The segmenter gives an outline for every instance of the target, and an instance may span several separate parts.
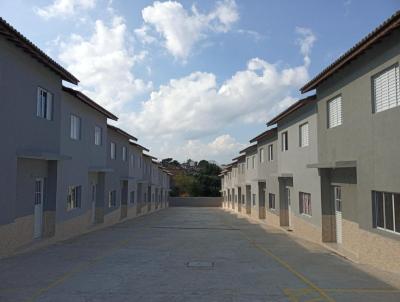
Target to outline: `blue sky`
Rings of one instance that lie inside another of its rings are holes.
[[[80,79],[80,89],[120,117],[119,126],[137,136],[142,144],[150,147],[151,153],[160,158],[172,156],[180,160],[191,158],[198,160],[204,158],[226,163],[253,137],[266,129],[266,121],[301,97],[297,89],[400,8],[400,0],[377,1],[346,0],[342,1],[270,1],[240,0],[202,1],[88,0],[6,0],[0,2],[1,16]]]

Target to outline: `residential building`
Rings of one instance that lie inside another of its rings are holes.
[[[245,181],[242,185],[242,190],[245,195],[245,210],[246,214],[250,215],[256,218],[259,216],[257,203],[258,197],[258,182],[257,178],[258,174],[258,164],[256,159],[257,155],[257,144],[253,144],[239,152],[241,154],[245,154],[245,172],[244,177]]]
[[[269,126],[277,125],[277,144],[278,150],[277,155],[277,173],[275,176],[279,185],[279,204],[280,226],[290,229],[297,235],[305,237],[314,242],[321,242],[321,192],[320,177],[316,169],[309,169],[306,165],[316,162],[318,158],[317,129],[317,100],[315,95],[297,101],[266,124]]]
[[[301,91],[305,93],[315,89],[317,94],[318,128],[318,161],[308,166],[319,171],[322,183],[322,240],[330,244],[339,251],[360,262],[372,264],[388,270],[400,271],[400,263],[397,258],[400,253],[400,163],[397,159],[400,152],[400,78],[399,74],[400,52],[400,12],[397,12],[304,86]]]
[[[250,143],[257,143],[257,154],[256,158],[257,166],[257,185],[256,192],[258,195],[257,203],[258,209],[258,219],[265,219],[272,224],[279,225],[279,204],[275,201],[279,201],[279,189],[277,175],[278,159],[277,128],[273,128],[265,131],[250,140]]]

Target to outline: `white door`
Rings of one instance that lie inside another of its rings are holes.
[[[35,190],[34,211],[34,238],[39,238],[42,236],[43,222],[43,211],[44,189],[44,182],[43,178],[37,178],[35,181]]]
[[[289,187],[287,187],[285,188],[287,201],[288,211],[288,226],[291,226],[291,200],[290,191]]]
[[[334,198],[335,208],[336,228],[336,242],[339,244],[343,243],[342,242],[342,204],[341,187],[337,186],[334,186]]]
[[[92,211],[92,223],[95,223],[95,219],[96,205],[96,193],[97,189],[96,184],[95,182],[92,182],[91,187],[91,193]]]

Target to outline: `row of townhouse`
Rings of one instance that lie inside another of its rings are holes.
[[[267,123],[270,128],[250,141],[254,144],[243,150],[222,173],[222,190],[224,198],[224,207],[249,215],[266,223],[290,230],[294,234],[325,245],[356,261],[373,265],[386,270],[400,272],[400,75],[399,71],[400,57],[400,12],[397,12],[304,86],[300,92],[305,93],[315,90],[315,94],[301,99]]]
[[[139,145],[135,137],[116,127],[107,124],[107,120],[117,121],[117,117],[80,92],[63,85],[63,81],[68,82],[70,86],[78,84],[78,80],[35,46],[0,17],[0,86],[2,93],[0,104],[0,134],[1,138],[0,159],[0,256],[9,254],[17,250],[65,238],[120,221],[120,220],[149,212],[167,206],[169,186],[169,174],[149,155],[142,153],[149,150]]]

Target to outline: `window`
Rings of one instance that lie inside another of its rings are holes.
[[[342,125],[342,100],[341,96],[338,96],[328,102],[328,128],[333,128]]]
[[[113,190],[109,192],[109,206],[110,208],[115,207],[117,206],[116,195],[116,190]]]
[[[44,119],[51,120],[53,119],[53,99],[52,94],[44,89],[39,87],[37,93],[37,117],[39,117]]]
[[[74,140],[80,140],[81,126],[81,119],[77,116],[71,114],[70,119],[70,138]]]
[[[400,194],[383,192],[373,192],[374,214],[374,225],[379,228],[392,232],[400,233]]]
[[[269,193],[269,209],[275,209],[275,194]]]
[[[259,157],[260,163],[263,163],[265,159],[265,152],[264,148],[260,148],[259,151]]]
[[[379,112],[387,110],[400,105],[400,86],[399,65],[391,67],[373,78],[373,86],[374,112]]]
[[[286,131],[287,132],[283,132],[282,135],[282,140],[281,144],[282,146],[282,150],[283,152],[288,150],[288,132]]]
[[[305,124],[300,125],[299,130],[299,143],[300,147],[304,147],[309,146],[309,124],[307,123],[303,123]]]
[[[130,203],[133,204],[134,204],[135,200],[135,191],[131,191],[130,194]]]
[[[246,159],[247,171],[249,168],[249,164],[250,158],[248,158]]]
[[[271,143],[268,147],[268,161],[273,161],[273,146]]]
[[[311,208],[311,194],[307,193],[299,192],[299,210],[301,214],[305,214],[311,216],[312,213]]]
[[[252,169],[256,168],[255,167],[255,156],[252,156]]]
[[[122,160],[125,161],[127,160],[127,150],[125,146],[123,146],[122,149]]]
[[[131,154],[130,159],[130,164],[133,169],[135,166],[135,155],[133,154]]]
[[[98,126],[95,126],[95,145],[100,146],[102,143],[102,128]]]
[[[256,194],[252,194],[252,203],[254,207],[256,203]]]
[[[80,208],[81,206],[81,186],[70,186],[68,190],[67,203],[67,210],[71,210],[73,209]]]
[[[116,144],[113,142],[111,142],[110,145],[110,158],[114,160],[116,159]]]

